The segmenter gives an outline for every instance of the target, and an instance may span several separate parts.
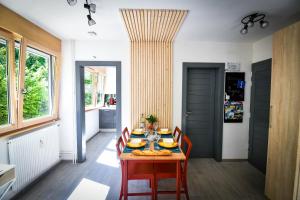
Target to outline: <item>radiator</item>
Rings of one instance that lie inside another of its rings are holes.
[[[59,162],[59,128],[57,124],[44,128],[38,130],[22,136],[13,138],[8,141],[9,157],[9,163],[16,166],[16,181],[12,188],[13,191],[18,192],[45,172],[54,165]]]

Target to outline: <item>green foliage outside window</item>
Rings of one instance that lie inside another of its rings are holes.
[[[0,41],[0,125],[3,125],[8,124],[8,91],[7,72],[7,56],[8,58],[7,50],[7,46],[6,42],[4,42]]]
[[[26,61],[25,74],[25,81],[24,86],[25,86],[23,110],[23,115],[24,119],[30,119],[47,115],[49,115],[50,107],[49,102],[50,98],[49,91],[49,72],[50,60],[44,57],[27,51]]]
[[[89,106],[92,105],[93,101],[92,100],[93,95],[92,94],[92,88],[93,84],[92,77],[92,73],[91,73],[87,71],[86,70],[84,76],[85,92],[85,106]]]
[[[25,76],[24,88],[25,88],[24,94],[23,111],[23,115],[24,119],[30,119],[43,116],[50,114],[50,101],[51,97],[49,91],[49,77],[50,57],[49,58],[27,51],[26,59]],[[7,66],[7,45],[0,41],[0,125],[8,124],[9,115],[8,102],[8,95]],[[16,73],[16,87],[18,82],[20,49],[16,45],[15,51]]]

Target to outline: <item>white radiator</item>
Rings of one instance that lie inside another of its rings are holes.
[[[8,141],[9,157],[10,164],[16,165],[16,181],[12,188],[16,193],[34,180],[40,175],[46,171],[54,165],[59,162],[59,128],[57,124],[49,126],[19,137],[13,138]]]

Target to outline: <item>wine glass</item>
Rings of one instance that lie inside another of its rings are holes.
[[[158,123],[157,122],[153,124],[153,127],[154,131],[157,131],[158,127]]]

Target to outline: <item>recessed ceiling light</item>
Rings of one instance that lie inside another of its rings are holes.
[[[97,34],[95,31],[88,31],[88,33],[89,35],[94,37],[98,35]]]

